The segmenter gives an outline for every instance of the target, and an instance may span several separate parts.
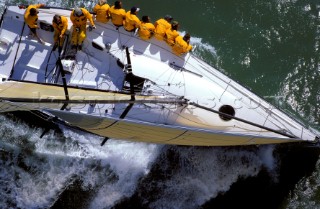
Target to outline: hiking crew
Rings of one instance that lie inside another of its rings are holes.
[[[123,21],[125,20],[126,13],[124,9],[122,7],[122,2],[120,1],[116,1],[113,6],[109,9],[109,14],[111,18],[112,23],[116,26],[119,27],[123,25]]]
[[[131,32],[135,31],[136,28],[140,28],[139,27],[141,23],[141,22],[137,16],[137,14],[140,9],[136,7],[132,7],[130,11],[127,12],[125,17],[124,24],[124,29],[129,32]]]
[[[107,23],[109,20],[109,11],[110,7],[106,2],[106,0],[99,0],[98,2],[93,9],[93,12],[95,16],[95,20],[102,23]]]
[[[173,45],[172,49],[174,53],[174,54],[179,55],[179,56],[184,54],[188,52],[192,49],[192,47],[189,43],[190,39],[190,34],[188,33],[186,33],[183,37],[179,35],[175,40],[175,44]]]
[[[147,40],[151,38],[154,33],[155,27],[150,21],[150,17],[148,16],[143,16],[142,19],[138,33],[140,38],[144,40]]]
[[[173,21],[171,25],[172,26],[171,29],[166,30],[164,40],[171,46],[173,46],[175,42],[176,37],[180,36],[179,35],[178,30],[177,32],[178,28],[179,25],[177,21]]]
[[[157,38],[159,40],[163,40],[165,35],[165,32],[169,29],[171,29],[171,22],[173,18],[169,15],[164,16],[166,17],[160,19],[155,22],[155,38]]]
[[[180,36],[178,31],[179,23],[176,21],[172,21],[173,18],[169,15],[166,16],[157,20],[154,25],[150,21],[150,16],[143,16],[141,22],[137,16],[137,14],[140,9],[134,6],[126,13],[122,6],[122,1],[115,1],[114,5],[110,8],[106,1],[107,0],[100,0],[95,6],[93,10],[96,20],[103,23],[107,23],[110,17],[113,24],[118,27],[124,26],[125,31],[132,32],[139,28],[138,34],[141,39],[146,40],[150,39],[154,35],[156,39],[166,41],[172,48],[173,53],[179,56],[189,52],[193,48],[190,44],[190,35],[188,32],[184,37]],[[71,40],[72,47],[81,50],[82,48],[82,44],[86,37],[86,28],[87,20],[89,20],[93,28],[95,27],[92,16],[85,8],[76,8],[71,12],[70,19],[73,24],[73,28]],[[54,38],[55,48],[58,44],[61,48],[64,36],[68,23],[66,18],[55,14],[53,21],[53,26],[55,30]],[[29,12],[34,19],[27,21],[33,23],[37,20],[37,16],[34,12],[35,9]],[[39,8],[41,4],[35,6],[31,8]],[[30,28],[35,27],[33,28],[39,27],[34,24]],[[36,29],[32,29],[33,32]]]

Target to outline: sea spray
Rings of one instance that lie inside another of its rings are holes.
[[[190,209],[199,207],[219,194],[229,190],[231,185],[240,178],[244,179],[250,177],[255,176],[263,169],[272,172],[274,171],[273,148],[272,146],[264,147],[246,147],[236,148],[218,147],[218,148],[166,146],[161,153],[152,168],[150,174],[140,182],[137,192],[139,197],[144,207],[156,209],[161,208],[183,208]]]
[[[229,148],[225,147],[191,147],[169,146],[141,143],[136,143],[118,140],[109,140],[104,146],[100,146],[102,138],[92,135],[74,131],[62,127],[63,136],[58,137],[52,132],[40,139],[41,129],[32,129],[25,124],[10,120],[2,116],[0,130],[4,131],[10,128],[18,130],[8,135],[11,139],[1,141],[1,181],[10,183],[1,185],[0,189],[3,194],[2,208],[12,207],[33,208],[50,207],[57,202],[65,190],[76,181],[82,182],[78,190],[86,191],[91,194],[85,201],[89,208],[111,208],[123,200],[137,195],[149,208],[167,208],[173,205],[177,208],[194,208],[202,205],[219,194],[228,191],[231,185],[241,178],[245,178],[257,175],[261,169],[266,169],[272,172],[275,166],[273,155],[274,146],[246,147]],[[27,135],[23,144],[18,142],[21,135]],[[28,144],[28,149],[24,149],[24,143]]]
[[[69,129],[63,128],[63,135],[59,139],[51,132],[40,140],[41,129],[32,129],[25,124],[17,121],[12,121],[1,115],[0,120],[5,125],[0,126],[0,131],[5,132],[10,127],[15,131],[1,140],[0,147],[2,156],[0,161],[1,167],[1,180],[7,184],[1,184],[0,191],[4,194],[1,208],[15,207],[26,208],[47,208],[53,205],[60,198],[60,194],[76,181],[81,182],[81,186],[80,190],[87,191],[92,191],[92,197],[87,200],[91,208],[111,207],[120,199],[130,196],[134,193],[138,179],[148,174],[150,165],[156,156],[161,145],[148,144],[144,143],[137,143],[115,140],[110,140],[102,148],[100,145],[102,138],[92,135],[79,132],[75,133]],[[22,135],[27,135],[24,140],[24,143],[18,143]],[[24,144],[32,144],[27,150]],[[30,132],[34,134],[27,134]]]
[[[197,37],[191,37],[190,44],[191,44],[193,48],[192,51],[195,56],[207,61],[208,64],[217,68],[220,69],[221,66],[219,66],[219,55],[218,57],[215,47],[210,44],[206,42],[201,38]],[[185,34],[184,30],[181,34],[182,36]]]
[[[116,173],[117,177],[117,181],[111,183],[105,182],[105,184],[100,184],[99,190],[90,205],[90,208],[110,208],[118,201],[124,198],[127,198],[132,196],[136,190],[136,187],[140,178],[142,178],[149,173],[150,167],[157,156],[162,145],[149,144],[143,143],[133,143],[122,141],[113,140],[107,143],[108,155],[105,159],[109,164],[111,169]]]

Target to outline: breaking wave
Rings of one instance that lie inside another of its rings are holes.
[[[272,146],[263,146],[259,148],[210,148],[169,146],[141,143],[136,143],[118,140],[109,140],[104,146],[100,146],[102,138],[88,134],[75,132],[62,127],[63,135],[58,135],[51,131],[41,139],[40,136],[43,130],[39,128],[33,128],[24,123],[0,116],[0,132],[5,134],[1,137],[0,148],[0,172],[1,178],[0,190],[2,197],[0,208],[18,207],[23,208],[48,208],[54,206],[63,197],[63,193],[69,190],[71,186],[77,185],[78,193],[87,193],[87,198],[81,201],[81,207],[94,208],[113,208],[122,201],[136,194],[147,203],[148,208],[173,208],[194,208],[200,206],[221,192],[228,191],[231,185],[239,179],[257,175],[261,169],[267,169],[272,173],[276,167]]]

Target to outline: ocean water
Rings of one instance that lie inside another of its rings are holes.
[[[194,147],[172,146],[109,140],[105,146],[100,146],[102,138],[60,126],[61,133],[53,130],[40,139],[44,127],[29,122],[27,116],[0,115],[0,208],[108,208],[113,209],[128,208],[157,209],[172,208],[176,209],[217,208],[296,208],[320,208],[320,172],[319,147],[308,147],[301,145],[278,145],[238,147]],[[319,118],[320,90],[319,83],[320,2],[311,0],[299,1],[273,0],[269,1],[249,0],[234,1],[228,0],[204,0],[200,1],[164,0],[142,1],[123,1],[124,8],[129,9],[133,4],[141,8],[138,16],[149,15],[153,21],[167,14],[172,15],[180,24],[180,33],[189,32],[192,37],[191,42],[196,48],[195,53],[207,62],[293,116],[305,122],[320,131]],[[44,3],[50,6],[58,6],[71,8],[75,5],[83,5],[89,9],[95,5],[94,1],[42,1],[6,1],[0,0],[0,13],[2,13],[5,3]]]

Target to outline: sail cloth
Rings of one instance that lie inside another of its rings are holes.
[[[29,111],[30,109],[29,107],[25,107],[25,106],[20,104],[11,102],[4,100],[0,100],[0,112],[2,113],[6,112],[23,111]]]
[[[68,86],[69,99],[66,99],[64,88],[60,85],[42,84],[29,82],[8,81],[0,83],[0,99],[8,102],[2,102],[3,108],[0,108],[0,112],[6,112],[10,110],[10,102],[14,102],[15,109],[27,110],[36,109],[48,109],[46,108],[60,109],[62,104],[69,103],[72,107],[72,104],[88,104],[103,103],[105,104],[116,103],[183,103],[183,101],[175,98],[171,98],[160,96],[152,96],[136,95],[134,102],[132,99],[130,94],[125,93],[81,88]]]
[[[240,134],[234,134],[218,131],[206,130],[195,128],[161,124],[156,124],[147,122],[137,121],[126,119],[121,119],[106,117],[99,117],[91,115],[78,114],[73,112],[60,111],[56,110],[47,110],[52,114],[67,122],[71,125],[82,129],[88,132],[109,138],[120,139],[125,139],[131,141],[138,141],[152,143],[180,145],[205,146],[226,146],[259,144],[270,144],[292,142],[300,141],[298,139],[286,138],[278,138]]]

